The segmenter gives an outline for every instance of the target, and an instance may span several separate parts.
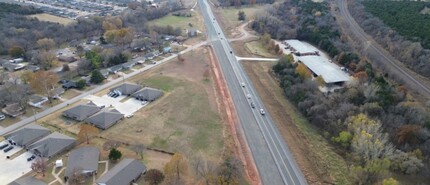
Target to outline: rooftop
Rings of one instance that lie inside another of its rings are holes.
[[[87,147],[82,147],[71,151],[68,158],[68,165],[65,172],[65,176],[71,177],[76,171],[77,170],[81,170],[81,173],[89,172],[93,172],[97,171],[100,152],[96,147],[86,146]]]

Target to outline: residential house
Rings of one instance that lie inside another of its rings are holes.
[[[60,61],[70,63],[77,61],[78,60],[74,57],[70,56],[59,56],[58,59]]]
[[[136,98],[138,100],[142,101],[146,101],[151,102],[160,97],[163,95],[163,92],[160,90],[148,87],[144,87],[143,89],[133,94],[132,97]]]
[[[59,133],[55,132],[48,135],[32,144],[28,146],[29,151],[30,150],[36,155],[43,157],[50,158],[64,151],[73,147],[74,147],[75,141],[77,140],[73,138]]]
[[[197,30],[194,28],[189,28],[187,32],[188,37],[193,37],[197,36]]]
[[[68,158],[67,169],[66,167],[64,178],[67,179],[74,176],[74,175],[78,175],[82,174],[88,176],[90,176],[96,174],[98,169],[98,164],[100,155],[100,151],[95,147],[89,146],[84,146],[86,147],[81,147],[71,151],[69,154]],[[75,173],[79,173],[80,174],[75,174]]]
[[[77,87],[76,82],[72,81],[68,81],[64,83],[63,82],[62,86],[65,90],[73,88],[76,88]]]
[[[127,62],[123,64],[122,65],[123,69],[127,69],[125,70],[131,69],[135,64],[136,66],[136,62],[134,61],[131,61]]]
[[[163,49],[163,53],[170,53],[172,50],[172,48],[170,47],[164,47]]]
[[[21,58],[17,58],[9,60],[9,62],[14,63],[19,63],[24,62],[24,58],[20,57]]]
[[[27,65],[26,68],[26,70],[33,71],[31,72],[35,72],[41,69],[39,68],[41,67],[39,67],[35,65]]]
[[[116,90],[120,92],[121,92],[122,95],[126,95],[129,96],[136,92],[142,88],[140,85],[127,83],[124,83],[116,87],[111,89],[111,91]]]
[[[145,55],[144,54],[144,59],[147,60],[151,60],[155,58],[155,55],[153,53],[149,53]]]
[[[34,107],[41,108],[42,108],[43,104],[47,102],[48,100],[48,98],[44,96],[36,95],[31,95],[29,99],[28,104]]]
[[[32,176],[26,176],[22,177],[8,184],[9,185],[47,185],[47,184],[39,180]]]
[[[137,180],[142,174],[146,173],[146,167],[139,161],[135,159],[132,159],[126,158],[116,165],[110,170],[98,179],[96,182],[97,185],[128,185]]]
[[[121,64],[113,66],[109,68],[108,67],[108,71],[113,74],[115,74],[120,71],[121,71],[123,67],[122,66]]]
[[[111,109],[113,110],[104,110],[97,113],[90,117],[85,120],[86,122],[95,126],[101,129],[105,129],[104,130],[112,126],[117,123],[124,118],[124,114],[122,114],[118,111],[115,109]]]
[[[7,115],[11,117],[17,117],[23,114],[24,114],[24,110],[22,106],[18,103],[14,103],[12,104],[6,105],[6,107],[2,109],[2,112]]]
[[[155,52],[152,52],[155,57],[159,56],[160,55],[162,54],[158,51],[153,51]]]
[[[59,99],[60,98],[60,94],[61,96],[65,91],[66,90],[62,87],[58,87],[53,89],[52,88],[50,95],[51,93],[51,98],[55,99]]]
[[[107,69],[101,69],[100,72],[103,76],[106,80],[107,79],[109,75],[109,70]]]
[[[9,62],[7,62],[3,64],[3,68],[9,71],[15,71],[23,69],[26,66],[22,64],[17,64]]]
[[[99,107],[93,103],[91,102],[88,103],[83,105],[78,105],[63,112],[63,116],[73,119],[77,121],[82,121],[85,119],[98,112],[105,107]]]
[[[29,146],[29,145],[46,136],[50,134],[50,130],[37,124],[31,123],[17,130],[12,132],[5,135],[4,136],[7,140],[11,141],[17,145],[22,147],[25,148]]]

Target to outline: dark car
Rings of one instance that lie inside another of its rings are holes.
[[[31,161],[37,157],[34,155],[30,156],[32,157],[27,158],[27,161]]]
[[[9,146],[9,144],[5,144],[0,146],[0,150],[1,150]]]
[[[255,105],[252,101],[250,104],[252,108],[255,108]]]
[[[2,151],[6,152],[4,153],[6,153],[13,149],[15,147],[11,146],[10,146]]]

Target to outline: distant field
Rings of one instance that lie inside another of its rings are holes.
[[[262,43],[259,41],[251,41],[253,42],[249,42],[245,43],[245,46],[248,51],[249,52],[254,54],[257,55],[270,58],[271,57],[276,57],[268,51],[266,47],[264,47]]]
[[[232,8],[224,8],[221,10],[221,14],[229,24],[228,26],[235,26],[240,24],[241,23],[238,19],[238,12],[240,11],[244,11],[246,16],[246,21],[253,19],[253,18],[259,11],[264,9],[267,6],[261,5],[257,5],[250,7]]]
[[[70,19],[69,19],[52,15],[44,13],[40,14],[36,14],[28,16],[30,17],[36,18],[41,21],[45,21],[50,22],[57,23],[65,25],[67,25],[75,21]]]
[[[202,25],[197,16],[197,13],[191,11],[192,17],[189,17],[175,16],[171,14],[168,15],[158,19],[153,20],[148,23],[151,25],[164,26],[168,26],[168,25],[172,26],[176,28],[177,27],[181,28],[182,30],[190,28],[189,23],[190,23],[196,28],[199,30],[203,29],[202,28]]]

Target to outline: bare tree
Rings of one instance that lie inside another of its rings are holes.
[[[53,39],[45,38],[41,39],[40,38],[37,42],[37,44],[38,48],[42,49],[46,51],[48,51],[54,47],[55,45],[55,43]]]
[[[82,142],[82,141],[86,141],[88,145],[89,143],[89,139],[93,137],[98,135],[99,133],[99,129],[91,125],[87,124],[82,124],[80,128],[80,130],[78,134],[78,140]]]
[[[132,148],[132,150],[136,152],[136,154],[140,155],[141,159],[143,159],[143,155],[146,150],[146,148],[144,144],[135,144]]]
[[[43,70],[36,72],[31,74],[31,78],[29,80],[30,85],[33,91],[37,92],[35,93],[45,94],[50,102],[52,101],[50,97],[52,97],[52,92],[51,90],[55,88],[58,84],[57,83],[59,80],[59,76],[55,73],[51,71],[41,71]]]
[[[204,159],[200,156],[198,156],[194,158],[193,164],[194,172],[198,178],[204,180],[204,183],[207,185],[211,184],[211,179],[216,176],[216,165],[210,161]]]
[[[47,169],[48,164],[47,163],[47,159],[42,157],[37,157],[33,163],[31,165],[31,169],[37,173],[41,173],[44,178],[45,174],[45,173]]]
[[[103,149],[107,151],[111,150],[112,148],[116,148],[120,146],[121,144],[120,142],[113,140],[107,140],[103,145]]]
[[[83,174],[81,169],[77,168],[75,168],[72,173],[68,180],[69,184],[70,185],[80,185],[84,183],[85,182],[85,178],[84,174]]]

